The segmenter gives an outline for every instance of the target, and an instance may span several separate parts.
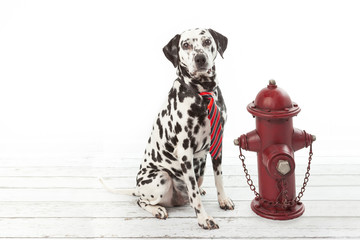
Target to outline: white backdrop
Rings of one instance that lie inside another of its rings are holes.
[[[352,1],[164,1],[0,1],[0,155],[83,154],[99,153],[141,157],[155,117],[176,77],[175,70],[162,53],[162,48],[174,35],[187,29],[199,27],[211,28],[228,37],[229,43],[223,59],[217,58],[217,72],[228,109],[228,122],[225,128],[224,156],[236,156],[239,152],[232,144],[233,139],[255,128],[255,121],[246,110],[246,106],[267,83],[269,79],[275,79],[280,87],[284,88],[303,110],[294,120],[294,126],[316,135],[318,140],[314,145],[315,154],[323,156],[360,156],[359,143],[359,127],[360,33],[360,1]],[[308,150],[301,150],[304,156]]]

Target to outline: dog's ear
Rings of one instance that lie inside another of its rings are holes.
[[[208,29],[210,33],[214,39],[216,43],[218,52],[219,52],[222,58],[223,58],[223,54],[225,51],[227,47],[228,41],[227,37],[226,37],[219,33],[211,29]]]
[[[172,38],[169,42],[163,49],[163,51],[168,60],[172,62],[175,68],[179,65],[179,54],[178,56],[179,46],[180,36],[178,33],[176,36]]]

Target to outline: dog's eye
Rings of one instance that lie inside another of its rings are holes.
[[[206,39],[204,42],[204,46],[210,46],[211,44],[211,40],[210,39]]]
[[[190,45],[189,44],[185,42],[184,44],[183,42],[183,47],[184,49],[188,49]]]

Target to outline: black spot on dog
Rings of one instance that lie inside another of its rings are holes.
[[[173,161],[176,161],[177,160],[173,155],[168,152],[164,150],[162,152],[164,156]]]
[[[156,158],[158,162],[162,162],[162,158],[159,152],[157,152],[157,157]]]
[[[182,161],[186,162],[187,160],[187,156],[183,156],[182,159]]]
[[[192,131],[188,131],[188,138],[191,139],[192,137]]]
[[[179,111],[177,111],[177,114],[180,119],[182,118],[182,113]]]
[[[146,167],[154,170],[158,170],[157,166],[151,162],[150,162],[148,166]]]
[[[172,132],[172,125],[171,121],[168,121],[168,124],[170,132]]]
[[[168,152],[172,153],[174,151],[174,147],[168,142],[165,143],[165,148]]]
[[[149,180],[145,180],[141,181],[141,185],[143,185],[151,183],[153,180],[151,179],[147,179]]]
[[[186,162],[185,165],[186,163],[186,168],[189,169],[193,168],[192,167],[191,162]]]
[[[189,179],[190,183],[191,181],[192,189],[195,190],[195,186],[196,182],[194,178],[190,176]]]
[[[167,129],[165,127],[165,139],[168,140],[169,140],[169,137]]]
[[[187,122],[187,125],[191,131],[192,127],[193,129],[193,119],[191,118],[189,118]]]
[[[156,162],[157,161],[156,158],[155,151],[156,150],[152,149],[151,156],[152,160]]]
[[[196,125],[194,129],[194,134],[198,134],[200,127],[199,125]]]
[[[181,132],[182,130],[182,129],[181,125],[177,122],[175,128],[175,133],[177,134]]]
[[[171,143],[175,146],[176,146],[179,140],[178,139],[176,135],[170,139]]]
[[[164,117],[165,116],[167,112],[165,108],[163,111],[162,109],[161,116]]]
[[[158,142],[156,142],[157,149],[160,150],[160,147]]]
[[[189,139],[184,139],[183,144],[183,148],[186,150],[189,146]]]
[[[182,163],[181,166],[183,173],[187,173],[187,169],[184,163]]]
[[[156,122],[157,126],[158,124],[159,131],[159,135],[162,140],[163,134],[163,128],[160,121],[160,118],[158,118]]]

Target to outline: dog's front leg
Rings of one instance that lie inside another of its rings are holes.
[[[193,153],[190,151],[186,151],[183,149],[178,152],[179,159],[181,163],[181,167],[183,172],[183,179],[186,185],[188,193],[190,204],[193,209],[194,209],[197,216],[199,226],[205,229],[218,229],[219,227],[215,222],[213,218],[207,214],[202,203],[200,193],[193,166]]]
[[[235,207],[235,205],[231,199],[227,197],[223,186],[222,167],[222,154],[221,152],[217,158],[212,158],[213,169],[214,173],[215,183],[217,191],[218,200],[220,207],[221,208],[225,210],[233,210]]]

